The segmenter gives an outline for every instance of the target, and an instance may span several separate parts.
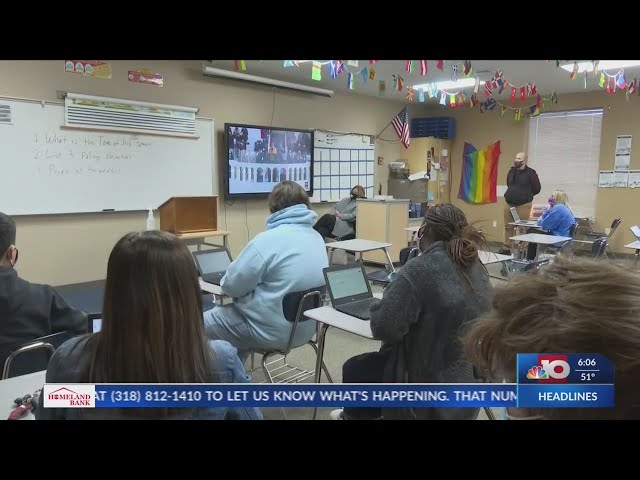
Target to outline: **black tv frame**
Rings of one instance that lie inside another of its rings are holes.
[[[270,192],[246,193],[229,193],[230,186],[229,179],[229,146],[228,135],[229,127],[233,128],[236,127],[242,128],[265,129],[279,131],[289,131],[310,134],[310,152],[311,156],[309,180],[309,189],[307,193],[310,198],[313,194],[314,188],[313,180],[314,166],[314,130],[291,128],[272,126],[225,122],[224,127],[224,131],[223,135],[224,141],[225,153],[223,157],[224,187],[225,199],[229,200],[244,199],[261,199],[268,198]]]

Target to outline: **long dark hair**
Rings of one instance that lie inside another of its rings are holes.
[[[102,327],[100,332],[92,336],[90,340],[94,345],[89,373],[89,383],[208,383],[213,360],[204,331],[201,293],[194,261],[186,245],[173,234],[157,231],[128,233],[117,242],[109,257],[103,309]],[[127,409],[120,410],[125,416],[160,417],[172,415],[177,412],[167,409]]]
[[[427,241],[431,243],[438,241],[444,241],[449,256],[467,282],[471,284],[465,272],[478,260],[478,250],[486,244],[485,238],[481,232],[469,224],[463,212],[457,207],[451,204],[439,204],[429,208],[425,214],[422,228]]]

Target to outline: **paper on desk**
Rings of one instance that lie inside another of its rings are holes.
[[[422,170],[424,171],[417,172],[408,176],[409,181],[413,181],[426,178],[427,172],[426,170]]]

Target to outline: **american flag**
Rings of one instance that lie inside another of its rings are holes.
[[[404,108],[392,121],[391,123],[405,148],[408,148],[410,143],[409,130],[408,118],[406,108]]]

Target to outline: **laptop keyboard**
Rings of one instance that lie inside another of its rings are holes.
[[[358,301],[342,305],[336,308],[338,310],[346,314],[351,315],[358,318],[367,320],[370,319],[370,305],[374,299],[369,298]]]

